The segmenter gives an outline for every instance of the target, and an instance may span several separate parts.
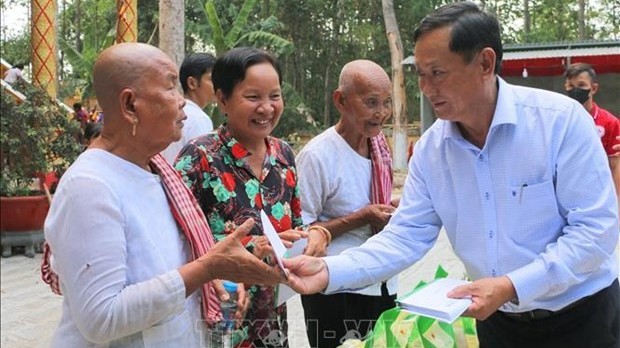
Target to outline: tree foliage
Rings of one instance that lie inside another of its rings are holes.
[[[331,93],[336,87],[340,69],[348,61],[361,58],[373,60],[385,68],[390,75],[390,56],[380,1],[353,0],[185,0],[185,53],[201,50],[219,54],[230,48],[242,45],[251,45],[268,49],[277,55],[282,65],[285,85],[286,111],[279,132],[303,131],[305,127],[312,128],[305,120],[309,117],[320,122],[323,128],[335,123],[337,114],[331,103]],[[524,43],[558,41],[583,39],[620,39],[620,3],[616,0],[478,0],[477,3],[497,16],[503,28],[504,43]],[[85,60],[93,59],[106,45],[108,34],[115,26],[115,0],[59,0],[59,34]],[[454,0],[394,0],[393,4],[406,56],[412,52],[412,31],[423,16],[433,9]],[[138,41],[158,45],[158,2],[139,0]],[[2,57],[12,63],[29,62],[28,36],[7,38],[3,34],[1,51]],[[89,79],[87,72],[80,68],[78,55],[70,53],[67,46],[62,51],[63,81],[79,81]],[[405,76],[409,121],[417,120],[419,107],[417,81],[407,69]],[[28,4],[28,0],[1,0],[2,7]],[[585,4],[583,16],[579,16],[580,2]],[[529,19],[529,28],[525,28],[525,18]],[[81,9],[78,16],[77,3]],[[75,42],[82,42],[81,48]],[[529,11],[525,13],[526,3]]]

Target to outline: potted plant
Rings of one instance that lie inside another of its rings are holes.
[[[82,150],[82,146],[79,142],[79,125],[71,119],[67,110],[49,97],[42,89],[23,82],[15,87],[27,97],[25,101],[20,100],[3,88],[1,92],[0,157],[0,231],[2,235],[3,256],[11,255],[11,245],[26,245],[26,256],[34,256],[33,239],[37,241],[42,240],[43,223],[49,208],[49,202],[45,191],[48,186],[52,193],[55,188],[53,177],[59,178]]]

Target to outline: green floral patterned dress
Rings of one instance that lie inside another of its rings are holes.
[[[262,171],[262,178],[255,177],[245,158],[251,154],[229,134],[225,124],[215,132],[194,139],[188,143],[178,156],[175,166],[197,199],[208,221],[217,242],[233,231],[248,218],[252,218],[257,222],[250,234],[244,241],[248,249],[252,249],[252,236],[263,235],[260,214],[261,208],[268,215],[277,232],[282,232],[302,225],[301,210],[293,151],[288,144],[276,138],[270,137],[266,138],[267,152]],[[244,327],[245,342],[252,342],[258,339],[266,342],[274,337],[279,337],[286,347],[286,304],[275,309],[275,291],[273,287],[254,286],[249,289],[251,302]]]

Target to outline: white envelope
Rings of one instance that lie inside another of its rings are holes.
[[[274,251],[276,260],[279,266],[287,278],[288,276],[288,272],[284,267],[282,263],[282,258],[288,258],[302,254],[307,244],[307,239],[301,239],[295,242],[291,248],[292,249],[287,249],[283,243],[267,215],[262,209],[261,212],[261,222],[263,226],[264,235],[267,237]],[[277,296],[276,306],[279,306],[297,294],[293,289],[283,284],[279,284],[276,292]]]

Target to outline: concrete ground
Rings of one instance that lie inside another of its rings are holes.
[[[32,348],[49,347],[51,337],[60,319],[62,298],[51,293],[47,285],[40,280],[40,268],[41,254],[36,254],[35,258],[27,258],[22,254],[18,254],[11,257],[0,259],[0,302],[1,306],[0,321],[0,346],[4,348]],[[419,262],[399,275],[399,293],[409,291],[421,280],[429,280],[433,278],[436,267],[440,263],[453,277],[460,277],[465,273],[462,265],[454,255],[445,235],[442,233],[438,242],[432,250]],[[309,347],[305,333],[305,326],[303,318],[303,311],[300,300],[297,296],[288,301],[289,315],[289,340],[291,348],[305,348]]]
[[[41,254],[36,254],[35,258],[28,258],[18,252],[14,256],[0,259],[0,302],[1,306],[0,321],[0,347],[5,348],[30,348],[49,347],[52,335],[60,319],[62,298],[51,293],[50,288],[40,279],[40,268]],[[455,256],[443,232],[437,243],[422,260],[400,274],[399,279],[399,294],[410,290],[421,280],[432,280],[436,269],[440,263],[453,277],[462,277],[465,273],[463,265]],[[309,347],[306,336],[303,312],[299,295],[288,301],[289,337],[289,343],[291,348],[305,348]],[[395,177],[395,195],[399,195],[405,178],[405,172],[396,172]]]

